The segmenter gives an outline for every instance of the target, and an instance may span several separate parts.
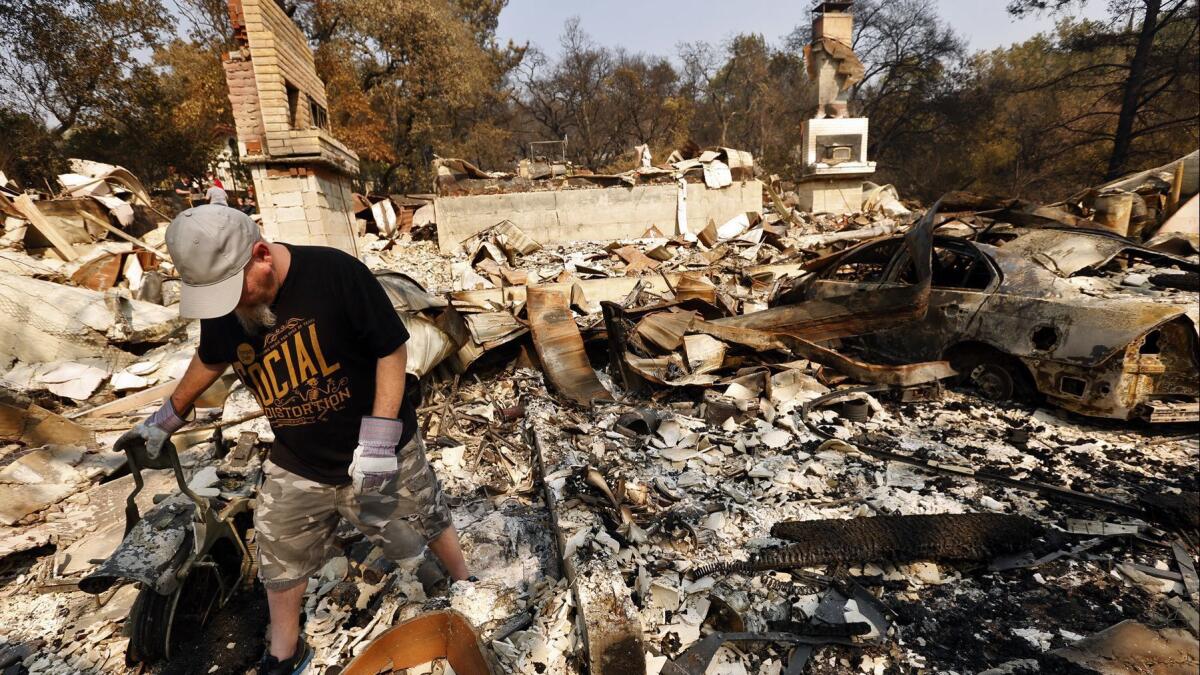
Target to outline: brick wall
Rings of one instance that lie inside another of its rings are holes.
[[[226,71],[241,147],[246,154],[282,159],[311,157],[353,174],[358,170],[358,157],[337,140],[329,130],[316,128],[309,104],[310,100],[327,109],[326,91],[316,72],[312,53],[302,31],[273,0],[228,0],[230,19],[239,49],[226,59]],[[289,98],[289,89],[296,93]],[[251,96],[250,87],[257,95]]]
[[[264,146],[263,129],[258,95],[251,62],[238,55],[227,55],[223,62],[235,126],[238,137],[240,156],[262,155]]]
[[[311,123],[308,105],[308,98],[327,108],[325,87],[317,75],[311,51],[303,33],[273,0],[231,0],[231,5],[236,2],[243,21],[245,38],[254,67],[266,131],[270,133],[286,131],[291,128],[304,129]],[[300,95],[295,109],[296,117],[294,128],[291,123],[287,85],[297,88]]]
[[[242,156],[249,162],[264,231],[269,239],[292,243],[332,246],[357,256],[350,179],[358,170],[358,157],[325,130],[314,127],[309,103],[310,99],[327,109],[326,91],[316,72],[312,54],[303,33],[273,0],[227,0],[237,50],[223,59]],[[294,105],[289,99],[289,87],[294,93]]]

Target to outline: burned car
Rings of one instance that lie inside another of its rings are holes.
[[[1137,297],[1097,298],[1083,293],[1065,278],[1034,261],[1022,236],[998,246],[956,237],[934,236],[928,308],[923,318],[851,338],[848,343],[873,357],[898,364],[947,359],[963,379],[991,399],[1006,399],[1039,394],[1058,407],[1087,416],[1167,422],[1200,421],[1198,382],[1196,311],[1194,303],[1168,302]],[[845,302],[917,283],[914,263],[900,236],[872,240],[816,262],[799,290],[806,299]]]

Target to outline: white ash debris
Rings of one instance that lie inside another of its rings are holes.
[[[699,576],[695,570],[710,563],[748,560],[787,543],[769,534],[778,521],[921,514],[991,512],[1025,515],[1061,530],[1070,518],[1097,521],[1096,527],[1145,525],[997,484],[928,472],[904,462],[880,460],[854,449],[882,436],[915,460],[988,471],[1018,480],[1037,480],[1129,502],[1147,491],[1195,490],[1196,438],[1145,427],[1116,428],[1047,410],[985,401],[950,390],[939,401],[902,404],[864,393],[869,419],[850,422],[835,405],[811,411],[810,421],[843,444],[826,443],[798,418],[802,405],[840,385],[818,383],[815,363],[774,364],[769,377],[736,378],[712,389],[735,414],[709,423],[692,390],[661,391],[645,403],[569,408],[549,392],[539,369],[489,369],[430,379],[420,415],[430,458],[448,497],[476,581],[448,583],[427,558],[395,565],[346,527],[341,552],[307,583],[305,638],[316,648],[315,672],[344,665],[390,626],[430,609],[455,609],[471,621],[505,673],[572,675],[586,671],[580,606],[561,565],[555,527],[561,527],[566,560],[602,560],[632,599],[652,673],[712,630],[765,631],[803,624],[818,613],[827,576],[860,581],[896,616],[884,646],[819,649],[808,672],[978,672],[999,663],[1025,663],[1126,618],[1171,617],[1165,598],[1185,592],[1182,583],[1160,577],[1177,567],[1169,552],[1118,545],[1099,559],[1065,559],[1033,569],[991,573],[979,566],[941,562],[852,561],[826,567]],[[103,523],[79,523],[114,496],[119,524],[126,479],[109,480],[122,458],[105,449],[158,400],[112,418],[74,417],[89,408],[168,382],[183,373],[199,335],[196,322],[106,360],[88,354],[34,361],[0,358],[0,386],[28,395],[96,432],[95,448],[0,443],[0,467],[32,484],[48,482],[24,469],[46,455],[70,456],[54,466],[67,489],[2,531],[15,552],[0,560],[0,648],[29,647],[21,666],[34,673],[123,672],[134,585],[96,597],[72,588],[65,551],[108,535]],[[861,231],[902,232],[908,219],[794,214],[718,229],[712,241],[683,241],[651,232],[641,239],[549,245],[520,256],[489,245],[442,255],[434,241],[364,235],[358,243],[368,267],[405,273],[432,292],[645,275],[644,280],[687,271],[703,274],[734,314],[764,309],[781,277],[798,277],[802,260],[850,244]],[[1065,281],[1099,301],[1132,295],[1175,304],[1195,294],[1155,280],[1165,270],[1136,261],[1117,273],[1073,276]],[[788,662],[787,648],[731,646],[720,649],[710,673],[780,673]],[[89,303],[92,321],[123,341],[135,333],[99,301],[135,308],[129,278],[107,294],[73,293]],[[77,267],[4,250],[0,273],[63,283]],[[181,456],[189,480],[206,495],[221,491],[213,443],[199,442]],[[202,412],[201,422],[240,419],[258,410],[251,392],[234,382],[219,407]],[[230,445],[245,431],[257,432],[259,450],[274,438],[262,417],[222,428]],[[652,413],[659,424],[650,434],[633,433],[617,424],[623,413]],[[595,299],[583,298],[575,308],[584,331],[604,328]],[[867,607],[851,599],[840,618],[872,624]],[[238,639],[258,655],[263,626],[255,624]],[[540,468],[531,433],[543,441],[554,465]],[[642,288],[632,307],[669,299]],[[148,484],[147,498],[174,487],[169,477]],[[178,289],[164,281],[162,308],[170,311]],[[598,380],[622,397],[613,373],[601,371]],[[562,510],[554,523],[544,496],[549,491]],[[766,282],[754,278],[767,264],[780,268]],[[512,310],[527,325],[518,303],[489,309]],[[1012,443],[1013,430],[1026,431],[1028,442]]]
[[[624,406],[616,405],[586,413],[571,412],[547,397],[527,406],[530,422],[572,468],[546,477],[550,489],[609,516],[607,530],[581,529],[568,539],[568,547],[612,550],[639,608],[651,662],[675,657],[710,629],[703,624],[714,597],[737,611],[747,630],[765,630],[784,621],[806,621],[816,610],[817,589],[805,583],[804,574],[833,574],[833,569],[691,578],[688,571],[706,562],[745,560],[757,552],[785,543],[770,536],[770,526],[780,521],[896,514],[998,512],[1024,514],[1061,528],[1072,509],[1031,494],[980,481],[951,479],[902,463],[875,460],[861,454],[818,449],[822,441],[801,424],[770,424],[759,417],[726,431],[687,414],[688,405],[648,405],[638,410],[657,412],[664,420],[653,435],[632,437],[613,428]],[[904,404],[873,402],[878,414],[866,423],[847,422],[831,411],[814,418],[844,431],[834,435],[854,439],[864,432],[891,433],[901,438],[901,447],[924,459],[1045,479],[1052,473],[1068,484],[1078,480],[1118,497],[1143,484],[1186,487],[1188,480],[1177,473],[1197,459],[1197,446],[1190,438],[1154,438],[1154,431],[1132,431],[1063,422],[1042,410],[996,405],[951,391],[939,402]],[[953,600],[955,593],[985,598],[1034,572],[966,573],[959,566],[927,561],[898,565],[880,561],[849,562],[843,574],[876,578],[897,588],[884,591],[884,601],[929,606],[929,612],[962,617]],[[892,635],[901,650],[855,657],[867,673],[894,666],[922,668],[939,662],[938,635],[919,623]],[[632,541],[611,525],[620,520],[595,491],[589,499],[575,477],[588,467],[598,467],[609,485],[622,484],[644,540]],[[1039,568],[1041,582],[1064,593],[1112,583],[1102,564],[1073,562]],[[734,658],[748,673],[770,668],[787,654],[766,650]],[[1052,647],[1065,645],[1056,616],[1037,618]],[[1014,427],[1029,427],[1030,445],[1019,449],[1003,440]],[[1108,620],[1137,613],[1135,609],[1114,607]],[[1091,622],[1074,616],[1080,633],[1092,630]],[[1107,456],[1112,461],[1098,473],[1099,461]],[[950,596],[932,589],[953,588]],[[979,632],[980,644],[991,639]]]
[[[516,631],[501,639],[495,639],[490,644],[504,671],[524,675],[539,675],[546,672],[555,675],[573,675],[579,672],[577,661],[580,645],[574,621],[574,598],[565,579],[554,581],[544,580],[533,588],[528,604],[533,614],[528,628]]]

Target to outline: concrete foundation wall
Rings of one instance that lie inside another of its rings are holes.
[[[511,221],[535,241],[546,243],[582,240],[607,240],[639,237],[653,225],[666,235],[678,234],[677,221],[678,186],[673,185],[650,185],[627,188],[617,187],[472,196],[438,197],[434,203],[440,250],[444,252],[452,250],[471,236],[506,219]],[[742,212],[762,212],[762,183],[754,179],[712,191],[701,183],[687,183],[687,228],[693,233],[703,229],[710,219],[720,225]]]
[[[347,177],[332,170],[317,168],[284,168],[253,165],[251,171],[261,215],[264,233],[269,240],[306,245],[319,245],[337,248],[357,256],[357,241],[353,230],[351,185]]]
[[[809,178],[799,183],[796,190],[799,200],[799,210],[809,213],[827,213],[836,215],[860,212],[863,196],[863,176],[844,178]]]

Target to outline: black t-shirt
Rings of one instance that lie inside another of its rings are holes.
[[[282,468],[320,483],[337,485],[349,482],[348,470],[357,441],[361,418],[372,414],[377,358],[389,355],[408,340],[409,335],[382,287],[364,264],[348,254],[330,247],[285,245],[292,255],[289,270],[272,306],[277,318],[275,327],[262,336],[248,336],[233,314],[201,321],[199,359],[206,364],[229,363],[264,408],[276,437],[269,458]],[[416,412],[407,394],[398,415],[405,424],[399,448],[409,441],[417,428]]]

